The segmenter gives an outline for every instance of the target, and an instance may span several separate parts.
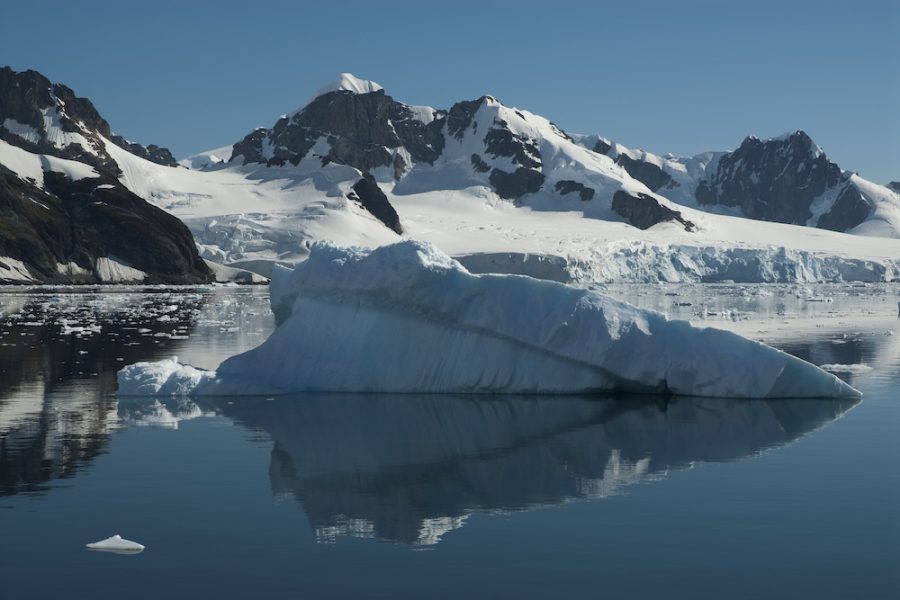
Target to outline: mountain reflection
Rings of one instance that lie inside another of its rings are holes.
[[[103,451],[110,432],[118,426],[115,397],[116,373],[124,364],[168,356],[186,340],[206,299],[200,294],[130,291],[98,292],[88,289],[84,291],[53,292],[25,290],[3,294],[0,298],[0,496],[26,491],[41,491],[50,480],[71,476]]]
[[[626,397],[618,398],[523,398],[367,395],[331,395],[221,401],[208,401],[204,409],[218,411],[250,429],[265,431],[273,441],[269,471],[273,494],[293,496],[302,507],[321,542],[348,535],[413,544],[436,544],[445,533],[461,526],[471,512],[515,511],[583,498],[601,498],[618,493],[625,486],[700,461],[732,461],[796,439],[833,420],[857,403],[853,400],[808,400],[736,401],[713,399]],[[183,401],[173,410],[185,412]]]

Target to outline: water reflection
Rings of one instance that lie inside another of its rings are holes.
[[[290,397],[207,400],[191,410],[184,401],[120,403],[120,413],[127,419],[168,411],[165,422],[206,411],[219,412],[251,430],[265,432],[273,441],[269,470],[273,494],[293,496],[306,513],[318,539],[325,542],[346,535],[414,544],[436,544],[444,534],[463,525],[470,513],[520,510],[583,498],[602,498],[619,493],[623,487],[701,461],[733,461],[796,439],[837,418],[858,401],[852,400],[731,401],[716,399],[636,397],[576,398],[572,397],[522,398],[331,394]]]
[[[115,391],[115,373],[123,364],[160,357],[172,351],[181,339],[186,339],[204,299],[200,294],[187,294],[175,300],[166,294],[76,292],[64,294],[22,291],[0,295],[0,475],[0,495],[44,489],[46,481],[70,476],[103,451],[108,433],[117,425],[116,402],[108,396]]]
[[[122,364],[177,354],[195,365],[210,366],[265,339],[272,327],[265,290],[167,290],[75,293],[0,293],[0,495],[47,491],[55,478],[73,477],[105,449],[111,432],[120,427],[152,425],[176,428],[181,421],[213,414],[223,415],[273,441],[269,472],[273,493],[297,500],[321,541],[352,535],[415,544],[437,543],[445,533],[461,526],[472,512],[515,511],[582,498],[601,498],[618,493],[630,484],[663,476],[664,472],[700,461],[732,461],[793,440],[839,416],[853,404],[847,401],[730,401],[638,397],[624,398],[501,398],[327,395],[196,403],[183,400],[120,403],[113,394],[115,373]],[[870,364],[871,374],[843,374],[855,386],[860,378],[896,378],[900,361],[900,336],[886,335],[897,321],[892,312],[890,321],[866,322],[868,328],[841,325],[841,330],[799,329],[800,321],[791,321],[795,336],[780,339],[777,346],[814,363]],[[843,306],[839,325],[853,309],[849,296],[832,304]]]

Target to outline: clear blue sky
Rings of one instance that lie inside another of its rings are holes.
[[[713,1],[571,2],[427,1],[309,2],[250,1],[58,2],[5,0],[0,28],[0,62],[18,70],[33,68],[91,98],[116,131],[138,142],[166,145],[178,156],[234,142],[254,126],[269,125],[343,70],[379,82],[398,100],[447,108],[455,101],[490,93],[508,104],[542,114],[569,131],[601,134],[631,146],[682,155],[735,147],[747,133],[766,137],[804,128],[840,165],[879,182],[900,178],[900,1]]]

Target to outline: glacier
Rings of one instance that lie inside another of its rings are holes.
[[[118,372],[119,395],[248,395],[298,392],[585,393],[608,391],[742,398],[857,397],[859,393],[840,379],[796,357],[722,329],[696,327],[686,321],[670,320],[662,313],[638,308],[595,291],[519,275],[470,273],[458,262],[427,242],[409,240],[372,249],[319,243],[312,245],[308,259],[293,269],[277,268],[272,272],[271,305],[280,325],[259,347],[226,360],[214,371],[204,371],[172,360],[131,365]]]

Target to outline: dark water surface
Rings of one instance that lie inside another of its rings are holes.
[[[863,402],[822,400],[740,401],[653,397],[468,397],[400,395],[308,395],[274,398],[116,399],[115,371],[127,363],[171,357],[206,368],[261,342],[273,328],[266,288],[198,288],[194,289],[90,288],[63,291],[0,289],[0,598],[108,598],[407,597],[464,598],[896,598],[900,592],[900,327],[896,313],[899,287],[634,286],[612,290],[633,302],[746,333],[818,364],[856,365],[842,375],[865,393]],[[86,551],[83,545],[117,533],[148,546],[144,553],[126,556]]]

